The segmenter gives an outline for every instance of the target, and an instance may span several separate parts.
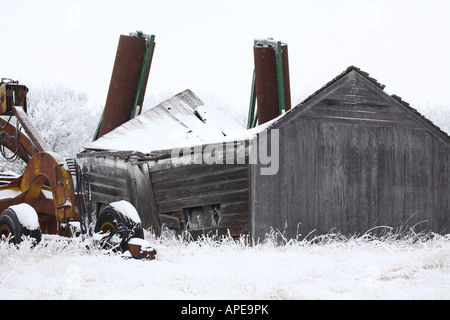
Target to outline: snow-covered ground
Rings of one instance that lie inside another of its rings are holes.
[[[90,240],[77,239],[71,243],[49,240],[44,241],[32,248],[27,240],[18,248],[0,242],[0,300],[7,299],[162,299],[189,300],[204,299],[221,300],[262,299],[266,300],[285,299],[450,299],[450,235],[427,237],[412,234],[400,240],[393,236],[382,239],[375,239],[368,236],[345,239],[335,235],[328,235],[316,240],[293,241],[279,245],[274,241],[276,232],[259,244],[252,246],[246,245],[244,239],[237,241],[227,238],[216,240],[208,238],[193,242],[185,242],[166,236],[156,238],[151,232],[146,232],[146,238],[158,252],[156,260],[146,261],[129,259],[90,247]]]
[[[209,239],[193,242],[184,242],[165,236],[157,238],[149,232],[145,232],[147,239],[158,252],[156,260],[150,261],[133,260],[92,248],[90,241],[77,239],[69,243],[47,239],[33,248],[26,241],[18,248],[0,242],[0,300],[9,299],[216,299],[224,300],[243,299],[450,299],[450,235],[428,238],[411,234],[400,241],[391,236],[381,240],[368,237],[344,239],[329,235],[318,241],[296,241],[276,246],[273,234],[260,244],[252,246],[226,238],[219,241]],[[446,132],[450,133],[448,105],[419,109]],[[64,108],[69,102],[77,103],[81,99],[75,98],[65,103],[54,103]],[[61,146],[63,150],[74,141]],[[42,133],[53,130],[41,128]],[[83,129],[75,132],[90,132]],[[3,171],[9,167],[2,165]]]

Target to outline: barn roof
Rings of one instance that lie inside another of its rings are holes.
[[[169,150],[176,147],[187,147],[229,141],[247,140],[265,129],[281,127],[299,117],[308,117],[316,119],[331,119],[362,124],[383,125],[400,125],[414,127],[427,130],[444,142],[450,145],[450,139],[449,135],[423,116],[415,109],[396,95],[389,95],[384,90],[385,86],[365,72],[354,66],[350,66],[346,70],[326,84],[292,109],[269,122],[250,130],[246,130],[210,106],[206,106],[192,91],[188,89],[146,111],[85,147],[87,152],[110,151],[136,151],[149,154],[154,151]]]
[[[245,130],[233,121],[224,116],[216,109],[207,106],[190,90],[188,89],[144,112],[140,115],[130,120],[86,146],[86,150],[106,150],[110,151],[131,150],[147,153],[154,151],[214,142],[223,140],[231,132]]]
[[[347,120],[362,124],[365,123],[385,125],[403,125],[416,126],[417,128],[426,129],[441,140],[450,143],[450,136],[396,95],[389,95],[384,90],[385,86],[372,77],[367,73],[354,66],[350,66],[346,70],[319,89],[295,107],[279,117],[271,123],[270,127],[276,127],[283,126],[297,117],[312,117],[313,115],[322,119],[331,118],[342,120]],[[356,109],[364,109],[363,113]],[[324,106],[328,106],[328,113]],[[339,115],[335,114],[340,111]],[[320,107],[320,112],[317,112]]]

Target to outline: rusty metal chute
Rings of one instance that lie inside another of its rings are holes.
[[[119,41],[106,102],[102,117],[94,137],[94,141],[105,134],[113,130],[129,120],[140,114],[146,89],[152,59],[155,45],[154,41],[155,35],[147,35],[138,31],[127,36],[121,35]]]
[[[249,109],[248,128],[256,127],[257,121],[260,125],[277,117],[291,108],[290,83],[289,77],[288,48],[287,44],[269,38],[267,39],[258,39],[254,41],[254,64],[255,66],[253,78],[251,100]]]

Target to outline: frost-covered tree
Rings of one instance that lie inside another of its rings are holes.
[[[65,157],[74,157],[92,139],[94,132],[99,120],[100,108],[91,106],[88,98],[86,94],[78,92],[61,85],[47,85],[37,88],[33,88],[28,95],[28,114],[32,122],[51,149],[52,151],[56,152]]]

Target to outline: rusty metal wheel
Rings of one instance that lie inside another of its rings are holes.
[[[144,239],[144,233],[140,221],[139,223],[131,219],[112,205],[109,205],[102,209],[97,218],[97,221],[94,230],[95,233],[104,234],[104,236],[102,247],[111,247],[120,246],[122,250],[125,250],[127,243],[130,238],[139,238]],[[109,246],[105,244],[109,242]]]
[[[142,227],[140,222],[134,221],[125,214],[119,210],[112,204],[102,209],[97,218],[97,221],[95,227],[94,232],[99,233],[105,233],[110,232],[116,229],[120,228],[122,229],[120,233],[124,233],[126,231],[134,231],[134,237],[144,239],[144,235]]]
[[[22,205],[11,206],[0,214],[0,240],[9,242],[17,245],[22,242],[24,236],[32,238],[34,243],[41,241],[41,234],[36,211],[30,206],[26,204],[20,204]]]

